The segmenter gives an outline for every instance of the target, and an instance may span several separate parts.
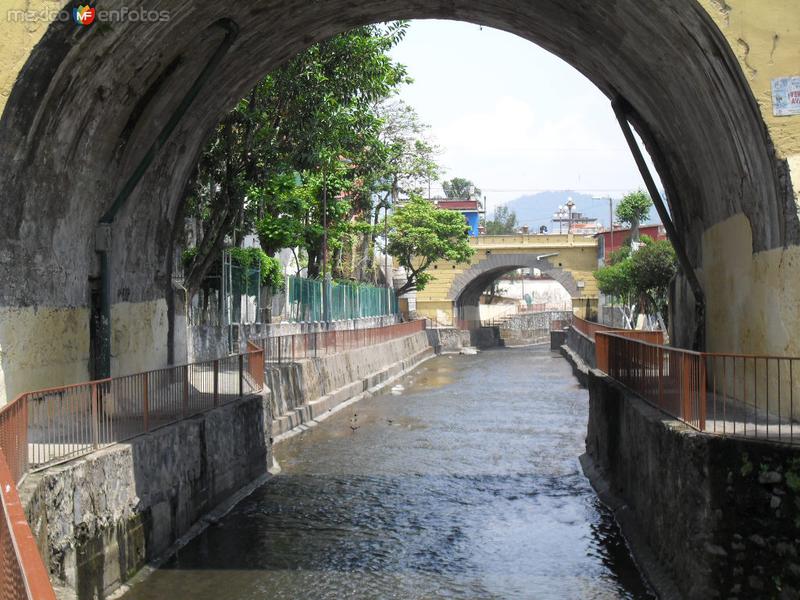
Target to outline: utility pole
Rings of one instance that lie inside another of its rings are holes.
[[[607,199],[609,200],[610,230],[610,247],[613,252],[614,246],[614,241],[613,218],[613,200],[611,196]]]
[[[568,209],[568,234],[571,234],[572,216],[573,209],[575,204],[570,196],[566,205]]]

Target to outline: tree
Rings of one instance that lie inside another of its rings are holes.
[[[628,224],[631,229],[631,239],[637,243],[639,240],[639,227],[641,223],[649,218],[649,211],[652,204],[652,199],[642,189],[625,195],[618,205],[616,211],[617,216],[621,222]]]
[[[644,235],[641,247],[635,252],[631,252],[630,246],[624,246],[612,254],[609,265],[595,272],[599,290],[603,293],[618,298],[622,303],[627,316],[632,323],[636,312],[656,315],[660,317],[667,314],[667,304],[669,285],[677,270],[677,261],[674,250],[670,242],[666,240],[655,241]]]
[[[373,168],[370,149],[378,146],[382,122],[375,107],[408,80],[405,68],[391,59],[388,51],[402,39],[408,26],[404,21],[359,27],[312,46],[260,81],[232,112],[225,116],[208,141],[179,208],[175,227],[180,227],[186,214],[202,220],[201,235],[194,257],[187,270],[186,287],[193,292],[218,258],[227,238],[238,246],[244,235],[258,228],[265,252],[272,252],[283,243],[276,234],[278,225],[293,241],[302,240],[309,258],[309,272],[318,272],[321,255],[323,213],[320,207],[324,190],[329,197],[327,221],[347,224],[369,194],[360,183],[364,171]],[[339,236],[345,228],[328,231],[332,247],[344,243]],[[353,167],[343,170],[337,164],[343,156]]]
[[[498,235],[511,234],[515,232],[517,227],[517,217],[515,212],[511,210],[504,204],[495,208],[494,214],[494,218],[485,222],[485,233],[488,235]]]
[[[459,212],[440,209],[418,195],[412,195],[409,201],[397,209],[389,220],[388,252],[407,270],[407,280],[397,291],[398,296],[413,290],[422,290],[432,277],[427,271],[435,261],[446,260],[457,264],[468,262],[474,252],[469,243],[469,227]]]
[[[400,100],[386,101],[378,107],[377,114],[381,120],[381,131],[379,135],[379,143],[372,153],[373,158],[378,157],[371,180],[367,186],[371,188],[373,201],[364,210],[364,221],[373,225],[362,238],[358,271],[359,278],[376,280],[376,272],[374,268],[374,252],[376,237],[384,233],[379,226],[381,210],[386,211],[397,204],[401,196],[418,193],[433,180],[438,180],[440,171],[436,156],[439,152],[439,148],[425,138],[430,126],[423,123],[414,109]]]
[[[667,301],[670,282],[677,273],[677,259],[672,244],[666,240],[647,242],[630,256],[630,274],[635,292],[639,295],[643,306],[652,314],[666,315]]]
[[[444,181],[442,184],[444,192],[446,197],[452,199],[460,199],[464,200],[469,199],[474,195],[479,197],[481,194],[481,190],[475,187],[472,181],[464,178],[456,177],[448,181]]]

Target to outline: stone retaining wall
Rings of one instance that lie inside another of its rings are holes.
[[[589,368],[596,368],[595,342],[587,336],[573,327],[568,327],[566,335],[566,345],[581,358],[581,359]]]
[[[335,355],[308,359],[285,365],[267,367],[267,384],[272,391],[271,401],[274,418],[272,425],[272,436],[276,437],[289,431],[332,410],[341,403],[376,388],[434,355],[434,350],[429,342],[427,333],[423,331],[406,337],[393,340],[374,346],[356,349]]]
[[[271,455],[268,437],[270,415],[269,406],[262,396],[252,396],[92,454],[29,476],[22,486],[21,493],[29,521],[53,580],[69,589],[61,597],[85,599],[103,598],[117,589],[147,563],[159,557],[206,514],[253,481],[266,475]]]
[[[728,438],[700,433],[651,406],[602,373],[584,366],[575,352],[565,352],[588,380],[590,408],[584,468],[601,497],[611,505],[635,554],[663,598],[800,598],[800,448],[750,439]]]

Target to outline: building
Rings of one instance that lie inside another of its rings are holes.
[[[464,216],[470,228],[470,237],[477,237],[479,234],[479,222],[482,209],[479,200],[475,199],[464,200],[460,199],[438,198],[432,200],[438,208],[448,210],[455,210],[461,212]]]
[[[613,232],[613,244],[612,241],[612,234],[610,230],[597,233],[594,237],[598,238],[598,263],[602,265],[606,264],[610,255],[615,251],[619,249],[630,236],[630,228],[621,228],[615,225]],[[659,224],[652,224],[648,225],[643,225],[639,227],[640,236],[647,236],[655,240],[666,240],[667,238],[663,225]]]

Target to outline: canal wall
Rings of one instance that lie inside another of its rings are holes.
[[[72,461],[28,476],[20,490],[28,519],[52,578],[61,588],[59,598],[105,599],[145,565],[163,555],[215,508],[222,506],[243,489],[266,477],[271,458],[269,439],[270,407],[264,396],[251,396]]]
[[[794,446],[702,434],[653,407],[599,371],[586,367],[575,352],[565,353],[586,378],[590,396],[590,410],[583,467],[601,497],[611,506],[640,563],[663,598],[800,598],[800,450]]]
[[[406,337],[392,340],[373,346],[355,349],[334,355],[301,360],[291,364],[268,366],[266,372],[267,384],[272,393],[270,399],[272,412],[275,416],[272,422],[272,437],[276,438],[311,421],[318,420],[345,402],[373,392],[436,354],[426,332],[422,331]]]
[[[572,316],[572,311],[553,311],[549,312],[543,312],[513,315],[505,320],[503,324],[499,326],[499,334],[506,347],[515,347],[536,344],[549,343],[551,323],[555,321],[569,321]]]
[[[568,327],[566,331],[566,346],[579,357],[583,364],[590,368],[596,368],[595,342],[585,334],[572,327]],[[581,381],[585,384],[587,382]]]

